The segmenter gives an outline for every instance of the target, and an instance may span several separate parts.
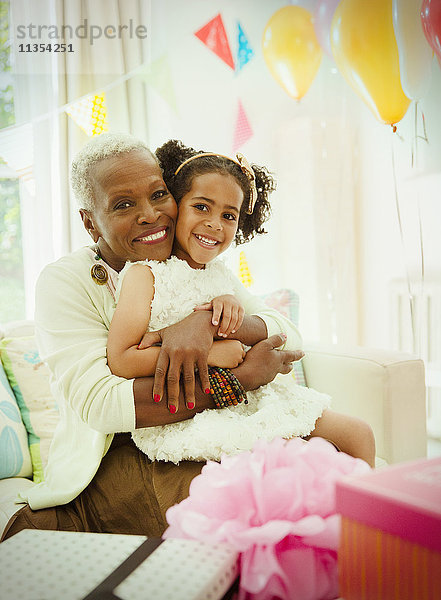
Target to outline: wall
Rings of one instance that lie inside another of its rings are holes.
[[[441,96],[441,69],[434,59],[431,87],[418,112],[418,131],[421,136],[421,109],[424,113],[429,143],[419,139],[416,155],[417,167],[410,166],[415,134],[413,103],[395,135],[387,125],[380,124],[343,79],[331,58],[323,56],[320,69],[305,97],[295,102],[275,81],[265,63],[262,51],[262,35],[269,18],[287,3],[282,0],[222,0],[164,0],[152,3],[148,18],[149,34],[144,54],[152,64],[160,64],[159,77],[147,76],[145,85],[133,80],[108,94],[109,120],[113,129],[129,128],[133,133],[145,137],[145,124],[134,118],[124,119],[126,86],[142,86],[142,93],[132,95],[138,107],[148,107],[147,140],[153,149],[172,136],[194,146],[231,155],[239,100],[242,104],[254,134],[240,149],[252,162],[266,165],[275,175],[279,187],[272,197],[273,215],[267,226],[268,234],[228,253],[231,266],[237,270],[239,250],[244,250],[254,281],[251,291],[261,293],[283,286],[293,287],[301,295],[300,326],[305,339],[391,348],[390,281],[404,279],[414,291],[421,281],[420,222],[423,233],[425,279],[440,279],[441,118],[439,108]],[[193,34],[221,12],[234,57],[237,49],[237,21],[242,25],[255,55],[239,72],[234,72]],[[74,248],[89,241],[78,218],[71,232]],[[402,233],[398,221],[396,197],[402,219]],[[40,210],[40,220],[48,220],[48,215]],[[392,152],[395,160],[395,179],[391,163]],[[71,130],[78,126],[69,122]]]
[[[414,291],[421,280],[420,221],[422,225],[426,278],[438,278],[440,274],[438,223],[440,219],[441,119],[439,112],[441,73],[438,63],[434,59],[432,82],[427,96],[420,102],[417,116],[418,132],[422,136],[422,112],[424,113],[429,144],[419,139],[414,158],[417,164],[411,165],[412,148],[415,142],[415,115],[413,102],[394,135],[389,126],[380,123],[342,78],[332,59],[324,55],[320,69],[307,94],[299,101],[292,100],[274,80],[264,61],[262,50],[262,34],[269,17],[286,3],[272,0],[262,3],[226,0],[222,3],[193,0],[186,3],[185,10],[179,10],[175,2],[168,0],[153,8],[152,41],[152,59],[167,54],[177,109],[172,111],[153,90],[149,92],[150,119],[150,144],[154,147],[170,137],[177,137],[195,147],[231,153],[238,100],[242,102],[253,130],[253,136],[241,149],[252,161],[267,165],[277,176],[278,188],[273,197],[273,216],[267,227],[268,235],[243,246],[254,281],[251,290],[259,294],[281,286],[294,287],[301,296],[301,328],[305,338],[332,342],[355,343],[386,348],[391,347],[390,283],[396,279],[404,280]],[[236,47],[236,21],[240,20],[256,56],[236,74],[197,39],[193,33],[218,13],[222,14],[234,55]],[[238,251],[230,253],[231,265],[237,269]],[[402,221],[402,233],[399,226],[397,201]],[[395,162],[395,177],[392,163],[392,154]]]
[[[254,133],[240,150],[252,161],[267,166],[277,177],[278,189],[272,198],[273,216],[267,227],[268,235],[243,246],[255,282],[252,291],[259,293],[285,285],[296,289],[301,297],[301,327],[305,338],[349,342],[357,341],[359,328],[356,237],[357,233],[355,190],[357,159],[354,150],[358,134],[357,99],[338,73],[332,60],[324,56],[319,72],[306,95],[299,101],[292,99],[275,81],[265,63],[262,51],[262,35],[269,18],[286,3],[272,0],[264,3],[226,1],[220,3],[197,0],[186,2],[184,10],[179,10],[176,2],[169,0],[153,6],[152,41],[152,60],[166,55],[170,66],[172,86],[169,105],[153,88],[148,95],[150,113],[149,142],[153,148],[170,137],[177,137],[195,147],[231,154],[238,101],[242,103]],[[236,74],[194,36],[194,32],[219,13],[222,14],[234,55],[236,47],[236,24],[239,19],[255,53],[255,57]],[[232,252],[231,264],[237,266],[238,251]],[[173,93],[176,98],[176,111],[171,106]]]

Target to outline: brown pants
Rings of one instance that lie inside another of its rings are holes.
[[[2,541],[24,529],[34,529],[146,535],[150,537],[160,537],[168,525],[164,516],[167,509],[188,496],[190,483],[200,472],[205,463],[184,461],[177,465],[160,461],[154,462],[136,448],[129,434],[117,434],[95,477],[83,492],[68,504],[34,511],[27,505],[13,515],[7,525],[2,537]]]

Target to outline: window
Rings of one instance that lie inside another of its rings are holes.
[[[20,207],[19,186],[17,175],[13,170],[8,167],[1,155],[0,148],[0,322],[24,318],[25,312],[24,281]],[[0,130],[15,124],[13,90],[10,59],[9,32],[9,2],[0,2],[0,69],[1,73],[0,84]]]

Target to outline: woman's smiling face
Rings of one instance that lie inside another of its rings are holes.
[[[176,236],[173,251],[177,257],[186,260],[192,268],[203,268],[206,263],[212,260],[226,250],[234,240],[237,230],[240,211],[243,200],[243,192],[233,176],[216,173],[208,173],[194,177],[190,191],[183,196],[179,204],[179,213],[176,228]]]
[[[103,259],[112,267],[118,271],[122,269],[126,261],[150,260],[164,260],[170,256],[174,238],[177,207],[163,180],[161,171],[155,159],[148,151],[137,150],[104,159],[96,164],[91,174],[91,180],[94,193],[94,208],[90,211],[84,209],[80,211],[85,227],[98,246]]]

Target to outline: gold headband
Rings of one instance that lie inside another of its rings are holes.
[[[179,165],[174,174],[176,176],[183,167],[191,161],[197,158],[202,157],[215,156],[225,158],[239,165],[242,171],[247,177],[250,187],[250,197],[247,211],[246,209],[247,214],[252,214],[257,200],[257,190],[255,180],[255,174],[252,168],[246,159],[242,154],[238,153],[236,155],[237,160],[222,154],[206,152],[208,153],[203,153],[197,154],[187,159]]]

